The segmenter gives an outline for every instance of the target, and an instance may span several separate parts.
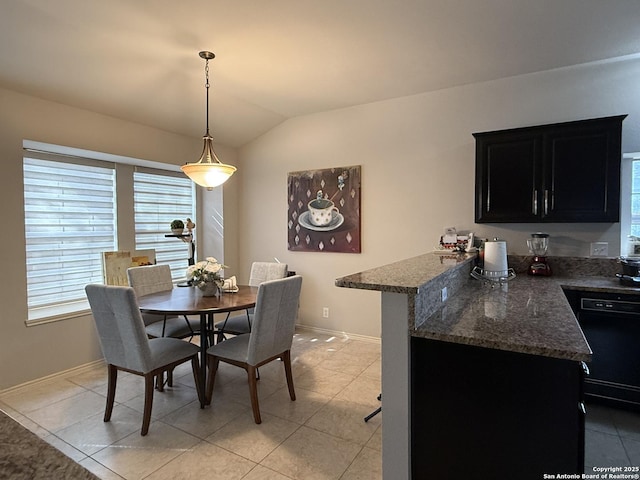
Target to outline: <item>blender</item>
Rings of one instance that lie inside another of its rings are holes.
[[[528,270],[528,275],[541,276],[551,276],[551,270],[547,262],[547,257],[549,238],[549,234],[543,233],[534,233],[530,235],[532,238],[527,240],[527,244],[531,253],[534,255]]]

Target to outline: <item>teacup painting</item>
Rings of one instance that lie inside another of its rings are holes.
[[[320,227],[329,225],[335,217],[335,215],[339,213],[339,209],[335,206],[334,202],[328,199],[319,198],[313,200],[308,203],[309,218],[309,222],[316,226]]]
[[[288,173],[288,193],[287,197],[288,207],[287,230],[288,249],[295,251],[354,253],[361,253],[360,205],[361,191],[361,175],[360,166],[339,167],[292,172]]]

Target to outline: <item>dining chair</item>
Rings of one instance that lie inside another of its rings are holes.
[[[226,319],[215,324],[215,329],[217,332],[217,343],[226,339],[225,334],[238,335],[249,333],[251,329],[253,314],[253,309],[247,309],[243,315],[239,315],[231,316],[227,314]],[[288,267],[286,263],[266,262],[253,262],[250,273],[249,286],[257,287],[263,282],[271,280],[285,278],[288,272]]]
[[[138,297],[158,292],[170,290],[174,288],[169,264],[132,267],[127,269],[127,273],[129,284],[134,290]],[[199,332],[200,326],[199,319],[190,319],[186,316],[143,314],[143,319],[147,335],[152,338],[162,337],[191,338]]]
[[[294,333],[302,282],[302,276],[297,275],[264,282],[259,285],[251,332],[247,335],[236,336],[207,348],[207,359],[209,374],[206,393],[206,402],[211,404],[217,369],[220,362],[228,363],[245,369],[247,373],[251,402],[255,423],[261,423],[257,390],[256,371],[258,367],[277,359],[283,360],[289,394],[292,401],[296,400],[291,367],[291,357],[290,352]]]
[[[199,347],[186,341],[174,338],[148,338],[133,288],[129,287],[89,284],[85,289],[97,330],[100,344],[108,369],[107,400],[104,417],[105,422],[110,421],[114,403],[118,370],[145,377],[145,395],[141,436],[147,435],[149,429],[153,400],[155,378],[190,360],[199,400],[203,394],[200,390],[198,357]]]

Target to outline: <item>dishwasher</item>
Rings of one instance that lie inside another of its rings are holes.
[[[587,401],[633,410],[640,411],[640,294],[618,294],[587,291],[566,290],[565,294],[571,305],[593,353],[592,360],[588,365],[589,373],[585,380],[584,393]]]

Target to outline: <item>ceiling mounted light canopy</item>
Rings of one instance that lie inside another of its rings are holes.
[[[200,159],[194,163],[187,163],[180,168],[193,182],[210,190],[226,182],[236,170],[236,167],[221,163],[213,149],[213,139],[209,132],[209,60],[216,58],[212,52],[202,51],[198,55],[206,61],[205,68],[206,81],[205,85],[206,89],[206,132],[203,137],[204,143],[204,147]]]

